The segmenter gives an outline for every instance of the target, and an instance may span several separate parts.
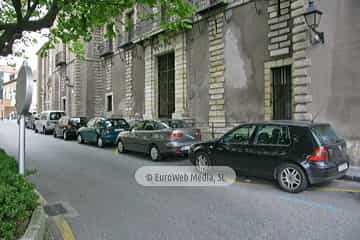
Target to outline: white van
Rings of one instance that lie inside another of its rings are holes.
[[[51,133],[52,133],[58,121],[61,117],[65,116],[65,112],[61,111],[45,111],[40,114],[39,118],[40,119],[35,121],[35,129],[34,129],[37,134],[39,132],[44,134]]]

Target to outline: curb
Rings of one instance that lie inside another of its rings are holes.
[[[57,216],[52,218],[52,221],[48,221],[55,224],[52,225],[54,225],[60,234],[62,240],[76,240],[75,236],[71,228],[69,223],[67,222],[63,216]],[[43,206],[47,205],[48,203],[42,195],[36,190],[37,195],[38,193],[40,204]],[[29,240],[27,239],[19,239],[22,240]],[[58,236],[57,239],[60,239]],[[36,240],[38,239],[33,239]]]
[[[343,178],[343,180],[352,181],[356,182],[360,182],[360,176],[349,175],[345,175]]]
[[[47,215],[46,215],[42,206],[40,206],[35,209],[33,213],[28,227],[26,230],[25,234],[19,239],[22,240],[43,240],[45,236],[46,224]]]

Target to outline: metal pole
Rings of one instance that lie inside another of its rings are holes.
[[[214,123],[213,121],[211,127],[212,125],[212,139],[216,138],[215,137],[214,127]]]
[[[25,171],[25,120],[24,115],[21,115],[20,118],[20,123],[19,128],[20,126],[19,137],[19,173],[22,175],[24,175]]]

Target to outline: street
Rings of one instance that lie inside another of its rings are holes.
[[[27,150],[26,148],[27,169],[36,169],[37,172],[31,179],[39,191],[49,203],[66,202],[77,212],[74,216],[66,218],[73,230],[77,239],[86,240],[151,239],[253,239],[303,240],[318,239],[337,239],[358,240],[360,235],[360,183],[340,180],[315,186],[300,194],[288,194],[280,190],[274,182],[240,177],[237,183],[227,187],[144,187],[137,184],[134,177],[135,172],[139,167],[147,165],[190,165],[189,161],[183,158],[158,162],[151,162],[147,156],[130,153],[119,155],[112,146],[104,149],[89,145],[81,145],[74,141],[65,141],[53,138],[53,136],[36,134],[31,130],[26,130]],[[12,155],[17,156],[17,139],[18,129],[15,121],[0,121],[0,147]]]

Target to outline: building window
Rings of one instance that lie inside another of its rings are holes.
[[[106,97],[106,112],[112,112],[113,110],[113,98],[112,94],[107,94]]]
[[[273,120],[292,120],[292,94],[291,71],[291,66],[286,66],[282,67],[272,68],[272,89],[273,111]]]
[[[64,98],[66,97],[62,98],[62,109],[65,113],[66,111],[66,98]]]
[[[172,52],[164,55],[158,56],[158,104],[159,118],[165,118],[170,119],[175,111],[175,56],[174,52]]]

